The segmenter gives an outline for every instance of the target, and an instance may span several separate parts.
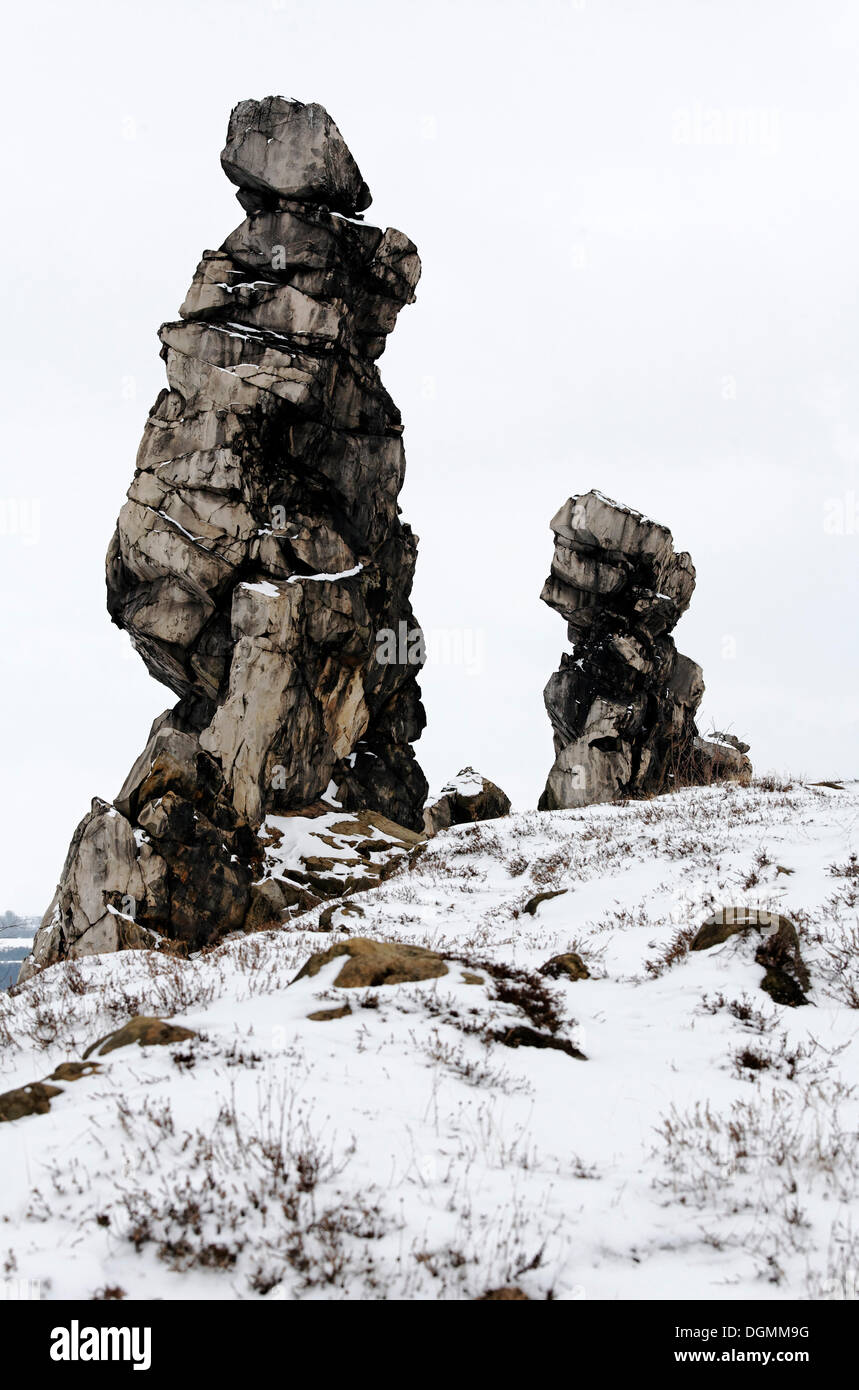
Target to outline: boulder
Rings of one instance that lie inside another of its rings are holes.
[[[68,1061],[58,1065],[47,1080],[51,1081],[74,1082],[101,1071],[101,1064],[89,1061]]]
[[[99,1039],[88,1047],[84,1054],[84,1060],[97,1051],[99,1056],[104,1056],[115,1050],[136,1044],[140,1046],[161,1046],[192,1039],[198,1036],[193,1030],[173,1024],[157,1017],[136,1016],[121,1028]]]
[[[496,785],[470,767],[465,767],[459,774],[443,787],[438,797],[427,802],[424,808],[423,821],[425,834],[430,838],[453,825],[496,819],[509,814],[511,803],[505,793]]]
[[[795,1008],[808,1002],[805,992],[811,987],[809,973],[802,958],[797,930],[787,918],[780,918],[776,930],[764,939],[756,949],[755,961],[765,967],[765,974],[760,986],[776,1003]]]
[[[579,954],[575,952],[568,952],[553,957],[540,968],[540,973],[550,978],[563,979],[574,981],[590,978],[590,972]]]
[[[494,1038],[504,1045],[512,1048],[527,1047],[560,1051],[576,1060],[587,1060],[586,1056],[570,1041],[535,1029],[526,1025],[518,1025],[497,1031]]]
[[[536,916],[539,906],[544,902],[549,901],[559,896],[565,895],[569,890],[565,889],[557,890],[545,890],[532,895],[522,908],[522,912],[532,916]]]
[[[345,899],[379,884],[402,866],[426,843],[424,837],[374,811],[350,813],[334,809],[323,800],[299,813],[267,817],[258,834],[264,855],[261,878],[250,886],[251,903],[245,922],[245,930],[277,926],[292,916],[329,899]],[[335,909],[353,915],[361,915],[360,906],[336,902],[319,915],[319,930],[330,930]]]
[[[435,952],[405,943],[376,941],[368,938],[354,937],[312,955],[295,977],[295,982],[303,978],[316,976],[323,966],[342,956],[346,959],[334,982],[335,986],[346,988],[371,987],[421,981],[446,975],[449,969],[443,959]]]
[[[322,106],[271,96],[260,101],[250,100],[239,102],[230,115],[226,144],[220,160],[227,177],[242,189],[274,197],[321,205],[351,217],[369,207],[371,195],[337,126]]]
[[[760,987],[777,1003],[792,1007],[808,1003],[806,992],[810,987],[810,975],[801,954],[799,938],[795,925],[785,916],[767,911],[743,908],[721,908],[703,923],[691,944],[691,950],[707,950],[736,936],[755,931],[762,938],[756,948],[755,961],[766,968]]]

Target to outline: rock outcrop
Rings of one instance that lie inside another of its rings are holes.
[[[337,127],[323,108],[272,97],[238,104],[231,115],[222,165],[247,216],[217,251],[205,251],[177,320],[159,330],[168,379],[147,420],[134,477],[107,555],[108,610],[155,676],[180,698],[158,721],[113,805],[97,799],[76,832],[55,897],[20,978],[62,957],[170,941],[195,949],[245,925],[265,854],[257,832],[267,816],[288,814],[324,799],[346,811],[371,811],[408,830],[421,832],[427,785],[410,746],[425,726],[415,663],[378,660],[380,630],[418,632],[409,599],[418,543],[397,508],[405,467],[400,414],[382,385],[376,362],[403,306],[412,303],[421,267],[415,246],[404,234],[363,224],[370,193]]]
[[[423,813],[424,832],[430,838],[451,826],[499,818],[509,815],[511,802],[502,789],[469,766],[459,772],[457,776],[444,786],[437,798],[428,800]]]
[[[334,960],[345,957],[344,963],[332,983],[336,986],[346,988],[375,987],[437,978],[448,974],[448,966],[438,953],[409,943],[376,941],[368,938],[355,937],[312,955],[295,977],[295,981],[317,975],[322,968]]]
[[[409,863],[412,857],[425,843],[425,837],[394,823],[375,811],[345,814],[320,802],[300,814],[267,817],[257,834],[264,851],[261,877],[252,885],[246,927],[259,928],[282,923],[285,919],[333,898],[329,921],[339,901],[373,887]],[[347,902],[340,904],[348,911]]]
[[[719,909],[702,924],[689,946],[692,951],[707,950],[724,943],[733,937],[744,937],[756,932],[760,939],[756,947],[754,960],[766,970],[760,986],[778,1004],[795,1007],[809,1003],[805,992],[811,988],[811,979],[801,952],[798,930],[790,919],[776,912],[741,907]]]
[[[746,745],[726,734],[701,739],[694,718],[705,689],[700,666],[678,652],[670,633],[689,605],[695,583],[695,571],[689,554],[675,552],[670,531],[636,512],[594,491],[568,499],[550,523],[555,539],[554,558],[541,598],[566,619],[574,653],[563,655],[543,694],[553,728],[556,758],[539,805],[541,809],[568,808],[724,779],[747,781],[751,774]]]

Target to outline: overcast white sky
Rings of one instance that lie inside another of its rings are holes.
[[[112,798],[171,693],[154,682],[105,614],[103,561],[149,407],[164,381],[155,330],[176,314],[202,250],[218,245],[243,216],[218,161],[231,105],[274,92],[324,104],[339,124],[376,198],[366,220],[400,227],[417,242],[425,265],[416,305],[404,311],[380,367],[405,420],[408,473],[402,508],[421,538],[414,606],[432,645],[446,629],[466,660],[432,665],[422,680],[429,727],[417,750],[433,785],[469,762],[503,785],[519,808],[535,804],[553,756],[541,690],[567,644],[562,620],[538,601],[552,551],[547,522],[567,495],[595,487],[662,520],[698,566],[697,594],[674,636],[705,671],[705,717],[748,738],[756,767],[814,776],[857,775],[857,654],[859,267],[859,10],[840,0],[652,0],[361,0],[167,0],[41,3],[7,10],[4,115],[3,457],[0,484],[0,571],[3,589],[0,907],[35,913],[47,905],[74,827],[95,793]]]

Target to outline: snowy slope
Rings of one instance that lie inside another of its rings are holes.
[[[320,910],[186,962],[140,951],[54,968],[0,1002],[0,1090],[35,1082],[137,1013],[169,1017],[201,1033],[192,1042],[111,1052],[99,1072],[67,1086],[47,1113],[0,1126],[2,1251],[19,1277],[40,1280],[48,1297],[87,1297],[117,1286],[134,1298],[474,1298],[495,1287],[515,1284],[533,1298],[783,1298],[827,1295],[859,1260],[859,1097],[859,878],[850,856],[859,846],[859,788],[757,786],[688,790],[660,800],[547,814],[529,813],[444,833],[396,876],[350,901],[364,916],[334,916],[354,934],[430,946],[450,956],[444,978],[365,991],[333,988],[340,962],[291,985],[305,959],[343,936],[314,930]],[[808,1008],[783,1009],[760,990],[753,945],[737,937],[707,952],[688,953],[689,931],[722,905],[776,908],[796,921],[813,984]],[[505,1046],[494,1034],[527,1020],[510,992],[500,1001],[492,963],[534,972],[552,955],[573,949],[583,955],[591,979],[545,982],[563,1022],[560,1034],[585,1051],[585,1062],[559,1051]],[[306,1016],[346,1000],[352,1014],[324,1023]]]

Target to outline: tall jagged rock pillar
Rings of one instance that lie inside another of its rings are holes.
[[[383,387],[376,363],[402,307],[412,302],[421,267],[415,245],[399,231],[368,226],[361,218],[371,195],[337,127],[323,107],[271,97],[239,104],[231,114],[222,165],[247,216],[217,251],[205,251],[177,320],[159,329],[168,380],[147,420],[134,474],[107,556],[108,609],[154,675],[181,698],[154,723],[147,745],[113,805],[97,800],[75,835],[56,895],[22,977],[56,959],[170,938],[196,948],[243,924],[263,851],[256,833],[266,815],[288,813],[327,796],[345,809],[372,810],[419,831],[428,786],[411,750],[425,723],[414,663],[377,660],[379,631],[418,630],[409,600],[418,543],[397,507],[405,469],[400,413]]]
[[[688,607],[695,585],[695,569],[687,552],[675,553],[670,531],[640,514],[593,491],[568,499],[551,522],[555,545],[551,571],[540,597],[566,619],[574,654],[564,654],[543,695],[553,728],[556,758],[540,802],[540,809],[569,808],[722,779],[749,780],[748,745],[727,734],[701,739],[694,718],[705,689],[700,666],[678,652],[669,634]]]

